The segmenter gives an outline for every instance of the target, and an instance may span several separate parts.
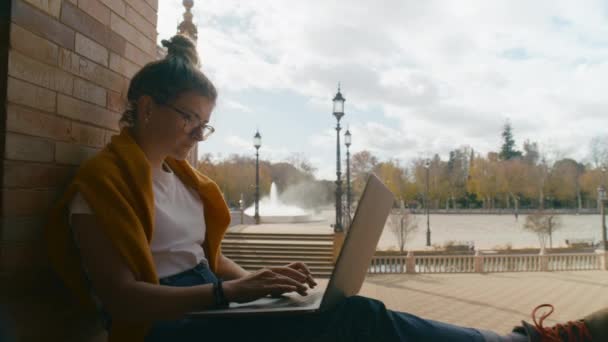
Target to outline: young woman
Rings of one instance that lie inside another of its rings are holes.
[[[181,35],[162,43],[169,49],[166,58],[148,64],[132,78],[128,92],[128,106],[121,120],[121,132],[98,154],[81,165],[75,178],[52,211],[46,233],[52,266],[87,309],[100,312],[105,319],[110,341],[202,341],[218,339],[224,341],[293,341],[526,341],[555,333],[552,329],[525,325],[520,332],[501,337],[494,333],[423,319],[410,314],[387,310],[382,302],[358,296],[346,299],[332,310],[319,314],[302,316],[195,319],[183,318],[187,312],[224,306],[229,302],[247,302],[266,296],[294,292],[304,295],[317,284],[305,264],[298,263],[248,272],[220,252],[220,243],[230,221],[227,207],[216,184],[190,166],[184,159],[195,144],[208,138],[215,130],[209,123],[217,98],[216,89],[199,69],[198,57],[193,43]],[[561,333],[589,335],[587,327],[583,322],[572,322],[559,329]]]

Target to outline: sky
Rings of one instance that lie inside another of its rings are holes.
[[[218,161],[234,153],[254,155],[253,136],[258,128],[262,137],[261,158],[275,162],[285,160],[295,153],[305,157],[314,165],[318,179],[336,179],[336,120],[332,113],[332,101],[339,82],[345,101],[345,114],[340,123],[352,132],[351,154],[367,149],[382,160],[397,158],[405,165],[417,158],[426,158],[438,153],[445,160],[450,150],[466,145],[483,154],[500,149],[502,128],[507,120],[511,123],[518,149],[526,139],[537,142],[548,158],[569,157],[581,160],[588,159],[590,138],[608,135],[608,99],[605,82],[608,78],[608,1],[544,1],[514,0],[503,1],[361,0],[339,1],[317,0],[298,1],[260,0],[250,1],[212,0],[194,0],[194,21],[199,30],[198,49],[204,71],[219,90],[218,104],[210,120],[216,131],[208,140],[199,144],[199,155],[211,152]],[[185,10],[179,0],[160,0],[158,22],[159,41],[173,36]],[[345,148],[341,137],[343,159]]]

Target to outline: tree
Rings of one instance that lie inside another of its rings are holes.
[[[515,150],[515,142],[512,131],[512,127],[509,121],[507,121],[504,126],[503,130],[502,135],[504,141],[500,151],[499,156],[501,160],[509,160],[515,158],[520,158],[523,152]]]
[[[580,185],[581,189],[588,201],[596,201],[597,208],[599,208],[600,203],[598,199],[598,195],[597,190],[600,185],[604,185],[606,181],[606,176],[604,171],[600,168],[586,170],[580,177]],[[591,205],[588,203],[588,207]]]
[[[590,158],[592,163],[594,167],[608,166],[608,134],[603,136],[597,136],[591,139],[590,144]]]
[[[352,155],[351,168],[352,186],[353,196],[359,197],[362,192],[368,177],[378,163],[378,159],[374,156],[368,151],[364,150],[365,151],[358,152]]]
[[[469,173],[469,168],[470,162],[469,160],[470,148],[466,147],[461,147],[461,148],[451,151],[449,155],[449,159],[447,163],[447,171],[449,199],[451,200],[453,209],[455,206],[456,198],[460,198],[464,196],[466,192],[467,177]]]
[[[540,162],[536,165],[529,165],[527,171],[527,175],[528,181],[527,185],[524,190],[524,194],[530,198],[538,198],[538,208],[542,210],[544,207],[544,203],[545,197],[547,193],[548,187],[549,166],[545,158],[541,156]]]
[[[312,179],[314,176],[315,171],[316,173],[316,168],[312,165],[306,156],[302,153],[293,153],[285,160],[290,164],[308,176]]]
[[[400,251],[402,254],[404,252],[406,243],[411,234],[415,232],[418,228],[417,218],[406,210],[403,200],[400,200],[400,209],[398,214],[391,216],[391,229],[395,236],[397,240]]]
[[[547,239],[549,240],[550,248],[552,248],[552,233],[561,227],[561,220],[559,216],[553,215],[547,215],[541,212],[536,212],[538,213],[531,214],[526,217],[526,221],[523,227],[523,229],[531,232],[536,234],[539,240],[541,250],[545,249],[547,241]]]
[[[275,182],[283,200],[288,204],[296,205],[306,208],[313,208],[330,203],[335,191],[335,183],[314,180],[314,170],[303,156],[299,154],[294,154],[285,162],[272,163],[260,159],[260,198],[268,195],[272,182]],[[205,154],[197,162],[197,169],[217,183],[223,194],[225,199],[230,206],[237,206],[242,193],[244,200],[246,208],[253,204],[255,195],[255,159],[247,155],[239,155],[235,154],[215,162],[211,154]]]
[[[394,195],[398,197],[401,197],[404,190],[404,171],[399,166],[399,162],[396,160],[390,160],[386,162],[381,162],[375,165],[373,171],[385,184]]]
[[[498,157],[496,153],[491,152],[487,154],[487,158],[477,157],[472,161],[467,184],[467,190],[471,193],[475,194],[483,203],[483,207],[487,209],[492,209],[495,207],[494,202],[499,190],[499,184],[497,174]]]
[[[540,156],[538,145],[536,142],[531,142],[527,139],[524,143],[523,148],[524,149],[523,160],[526,164],[531,165],[535,165],[538,163]]]
[[[440,159],[439,155],[435,155],[430,161],[428,173],[429,179],[428,178],[429,191],[428,195],[429,207],[439,208],[441,202],[448,199],[449,195],[449,187],[447,175],[447,163]],[[414,180],[419,191],[419,198],[423,200],[426,195],[427,175],[427,171],[425,166],[426,160],[422,159],[419,159],[414,162]],[[435,205],[431,205],[431,201],[435,203]]]
[[[212,156],[210,153],[206,153],[202,155],[202,157],[197,162],[197,170],[199,171],[208,177],[215,180],[216,178],[217,171],[214,164],[212,160]]]
[[[550,171],[548,181],[549,182],[548,187],[552,195],[561,202],[567,204],[574,204],[580,208],[582,203],[581,199],[580,190],[579,179],[584,167],[572,159],[567,158],[556,161]]]
[[[255,159],[249,156],[238,155],[234,154],[223,160],[214,164],[213,169],[215,173],[211,178],[216,182],[223,193],[225,199],[230,206],[237,206],[241,194],[243,194],[246,205],[250,205],[254,200],[255,184]],[[262,197],[269,193],[272,180],[271,175],[271,164],[267,161],[260,160],[260,196]],[[202,168],[210,169],[208,164],[199,162],[199,170]]]
[[[510,208],[510,202],[513,201],[515,211],[517,212],[519,208],[519,194],[523,192],[526,186],[527,179],[526,176],[526,164],[522,161],[518,159],[513,159],[509,160],[503,160],[498,163],[498,173],[499,191],[505,195],[505,200],[506,208]]]
[[[295,165],[288,162],[279,162],[271,164],[270,169],[272,182],[274,182],[277,186],[278,191],[285,191],[289,186],[297,184],[304,182],[313,180],[314,178],[311,174],[303,171],[295,166]]]

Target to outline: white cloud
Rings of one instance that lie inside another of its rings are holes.
[[[565,1],[473,1],[469,2],[396,0],[366,1],[306,1],[285,3],[277,0],[239,1],[212,0],[195,3],[194,12],[199,28],[199,48],[205,70],[219,87],[235,94],[240,90],[255,89],[271,92],[285,89],[309,99],[310,109],[327,110],[329,97],[335,92],[336,83],[341,80],[348,113],[357,112],[358,116],[349,119],[353,133],[353,150],[370,149],[382,154],[410,158],[421,153],[439,153],[445,156],[450,149],[466,144],[481,152],[498,149],[501,127],[508,117],[514,125],[516,139],[520,146],[527,137],[577,158],[585,157],[590,137],[602,134],[608,124],[608,116],[602,112],[608,107],[604,81],[608,76],[608,34],[607,4],[600,1],[577,2]],[[317,130],[302,133],[311,137],[309,155],[319,156],[319,165],[330,165],[335,153],[324,150],[335,137],[335,131],[319,126]],[[252,115],[258,111],[249,104],[240,102],[235,98],[226,98],[226,107]],[[174,32],[164,14],[158,31],[165,36]],[[168,3],[162,1],[162,13],[179,16]],[[271,152],[278,156],[289,153],[290,145]],[[387,122],[397,122],[389,128]]]
[[[277,162],[286,160],[293,152],[289,148],[285,147],[278,147],[269,145],[265,142],[259,150],[260,158],[266,160],[273,162]],[[245,152],[249,154],[253,147],[253,142],[234,135],[226,137],[225,141],[226,145],[241,154]]]
[[[253,145],[252,141],[249,141],[242,138],[238,136],[230,135],[232,136],[228,136],[225,140],[226,144],[237,149],[241,150],[245,150],[247,151],[251,149]]]
[[[242,113],[252,113],[252,109],[249,107],[235,100],[220,97],[219,99],[219,103],[218,107],[222,106],[229,109],[235,110]]]

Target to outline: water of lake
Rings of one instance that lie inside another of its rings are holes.
[[[476,249],[490,249],[510,243],[513,248],[539,247],[537,235],[523,230],[523,226],[526,220],[526,215],[520,215],[517,221],[513,215],[464,215],[430,214],[431,244],[437,244],[442,245],[448,241],[474,241]],[[592,239],[597,242],[601,240],[601,219],[599,215],[559,215],[562,226],[553,233],[553,247],[565,246],[565,239]],[[418,222],[418,229],[408,240],[406,245],[408,249],[420,250],[426,247],[426,215],[413,215]],[[378,249],[384,250],[389,249],[398,249],[397,241],[390,227],[390,217],[379,242]]]

